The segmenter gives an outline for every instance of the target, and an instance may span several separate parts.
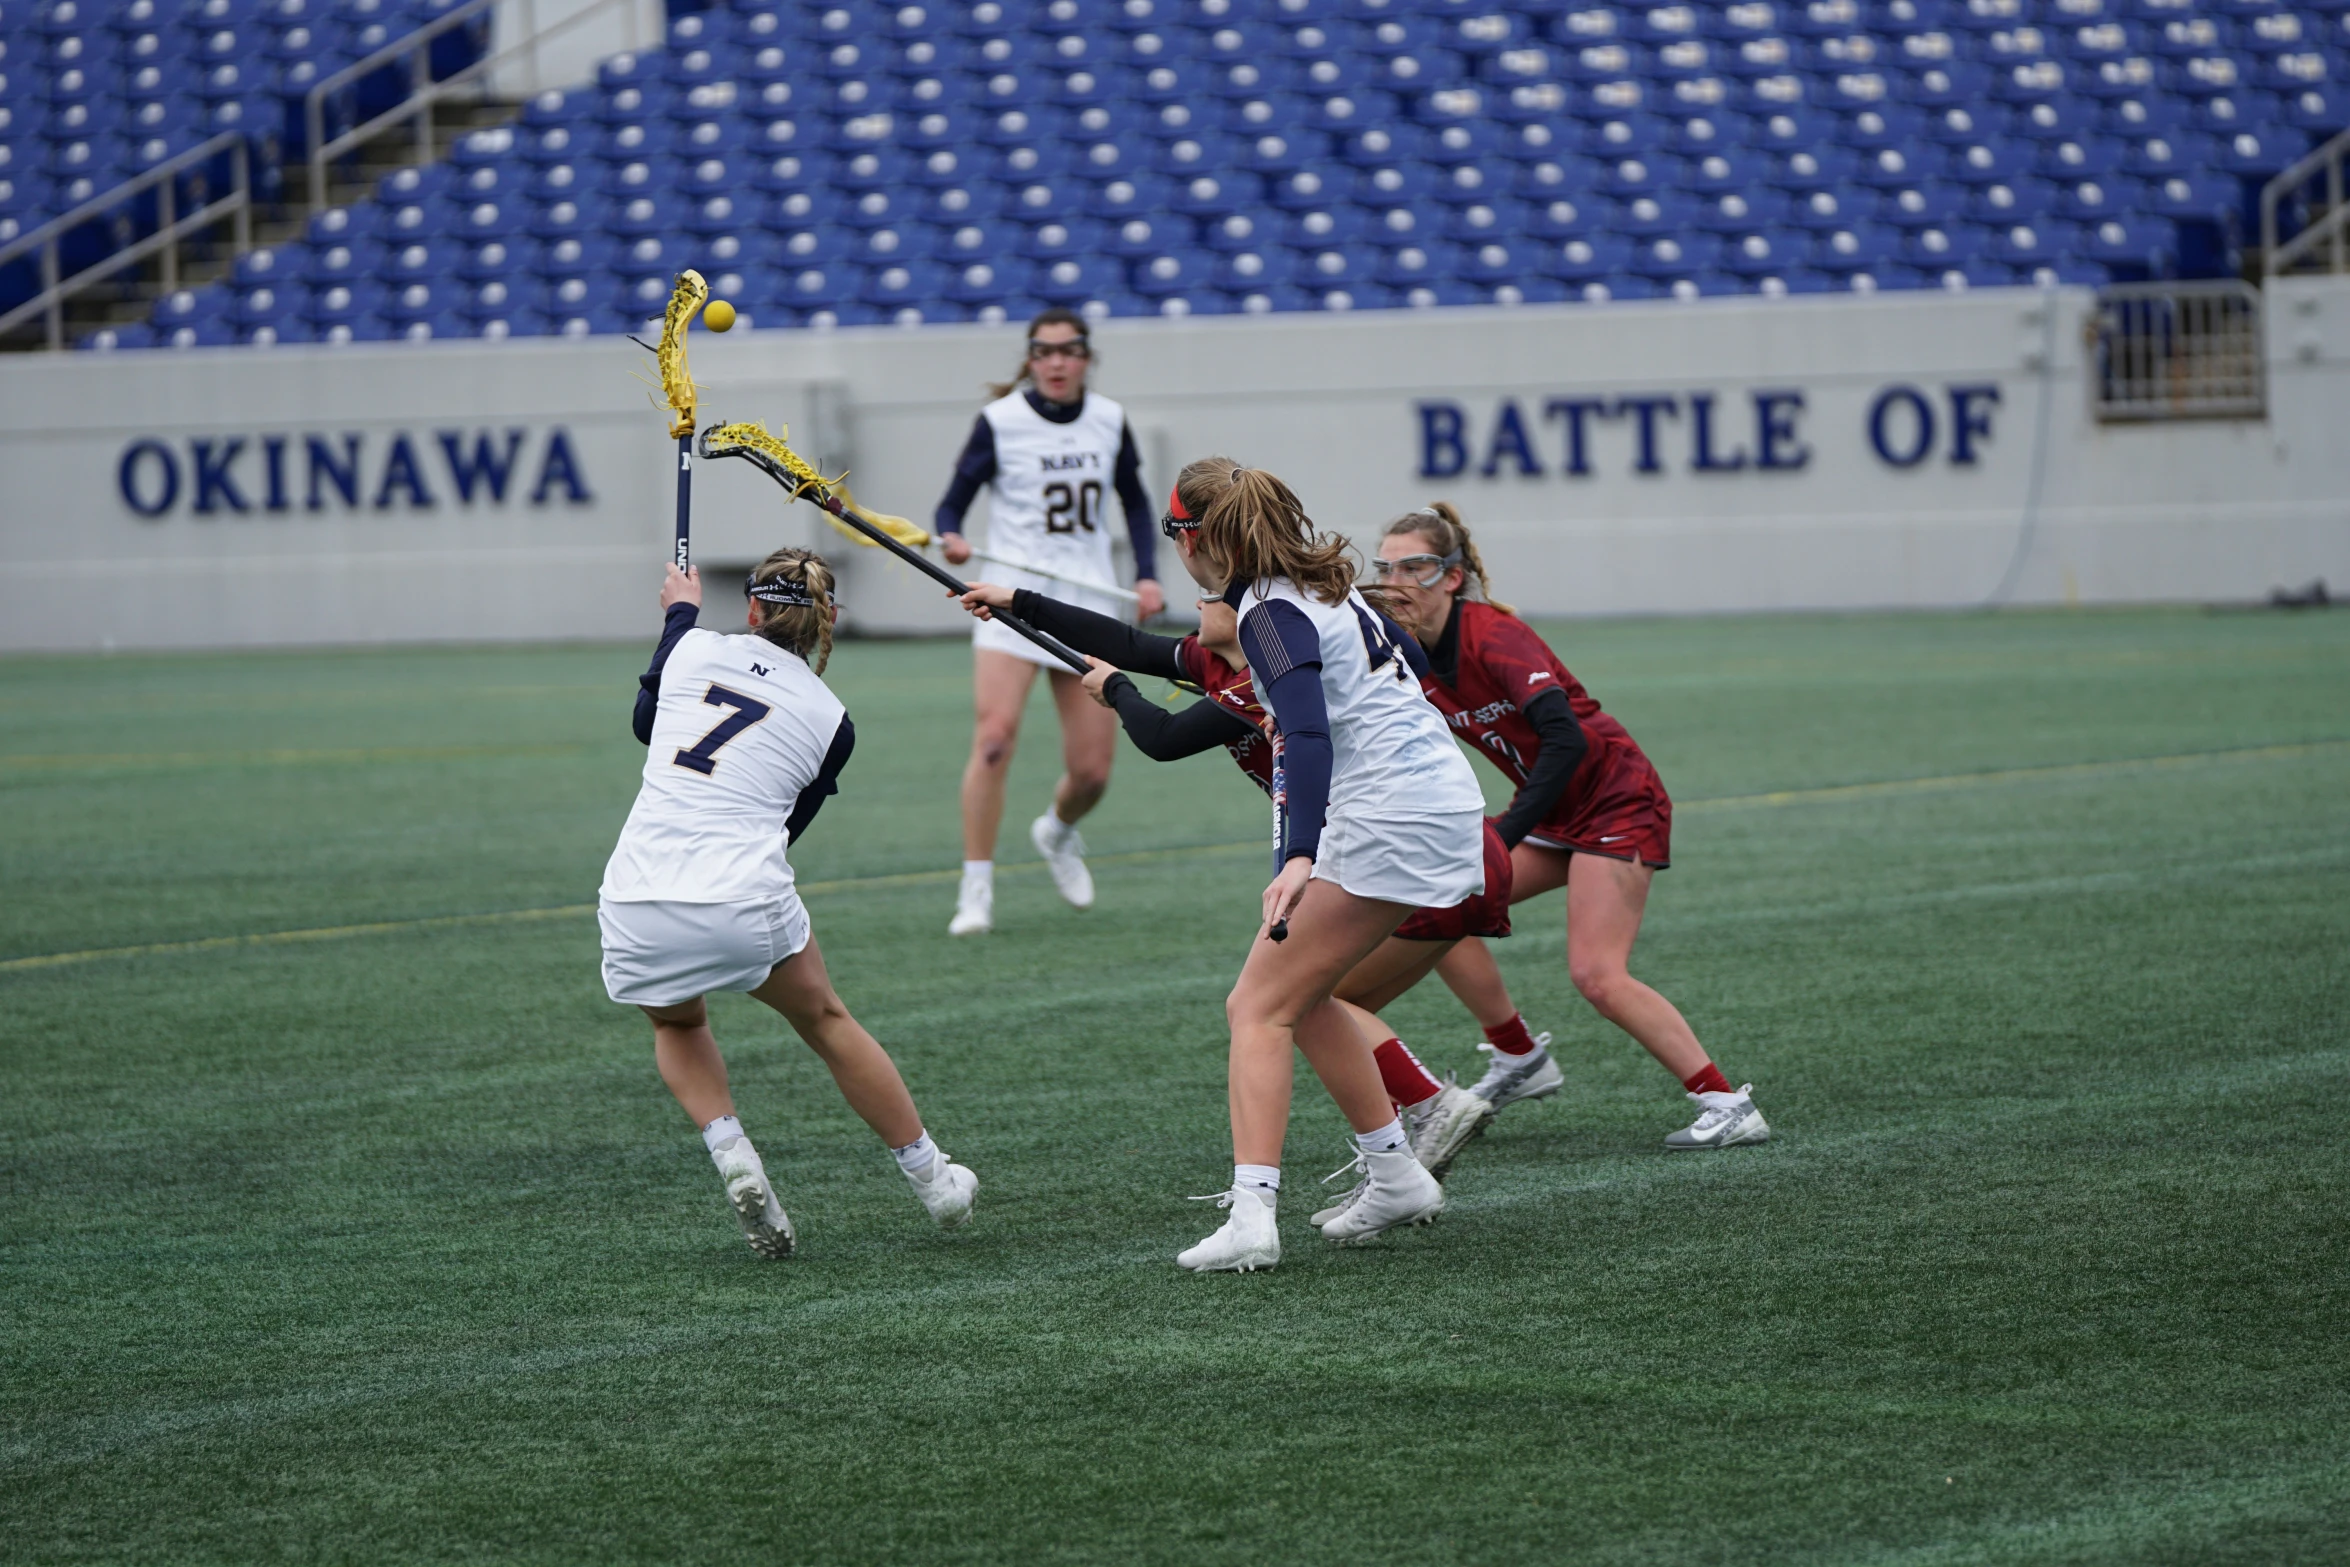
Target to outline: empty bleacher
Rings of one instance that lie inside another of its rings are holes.
[[[2350,0],[1755,0],[1733,4],[1520,3],[1485,0],[989,0],[847,5],[761,2],[671,16],[665,47],[606,59],[594,84],[536,95],[510,124],[465,135],[445,160],[385,176],[372,199],[315,214],[301,240],[248,252],[223,282],[166,296],[147,323],[94,334],[99,347],[588,334],[639,329],[690,265],[760,327],[997,320],[1062,303],[1104,317],[1938,288],[2234,275],[2262,184],[2350,122]],[[432,13],[398,0],[202,0],[163,23],[155,0],[52,0],[19,25],[19,0],[6,4],[0,218],[22,225],[220,126],[262,123],[283,142],[287,96],[385,28]]]

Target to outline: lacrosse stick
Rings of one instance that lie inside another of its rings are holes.
[[[1000,565],[1084,590],[1108,595],[1130,604],[1140,604],[1139,595],[1132,590],[1040,568],[1020,560],[973,547],[972,558]]]
[[[814,503],[851,536],[884,547],[958,596],[970,591],[966,584],[918,552],[930,536],[907,519],[872,513],[857,505],[839,479],[827,480],[777,436],[757,422],[715,424],[701,432],[697,450],[706,459],[733,457],[751,462],[793,496]],[[1004,610],[993,609],[992,617],[1045,650],[1081,674],[1091,671],[1086,660],[1063,643]]]
[[[664,316],[660,345],[655,351],[661,382],[661,392],[671,414],[670,433],[675,439],[678,458],[675,527],[675,564],[681,572],[690,564],[690,517],[692,467],[696,414],[696,390],[687,368],[686,335],[692,320],[709,298],[709,286],[698,272],[688,268],[679,274]]]

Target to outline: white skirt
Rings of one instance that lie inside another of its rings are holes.
[[[984,570],[975,580],[1036,591],[1066,604],[1116,618],[1128,618],[1128,606],[1110,595],[1091,592],[1071,584],[994,562],[984,562]],[[1072,672],[1062,660],[1000,622],[993,619],[973,622],[973,643],[975,650],[1002,652],[1055,671]],[[1106,569],[1101,580],[1111,580]]]
[[[1398,903],[1413,908],[1450,908],[1484,891],[1483,818],[1478,810],[1424,816],[1370,818],[1347,812],[1334,812],[1325,822],[1312,875],[1332,882],[1356,896]]]
[[[751,991],[764,982],[775,967],[806,947],[811,935],[810,921],[796,890],[787,890],[781,898],[752,903],[704,904],[669,901],[599,901],[603,977],[611,1000],[624,1005],[672,1007],[715,991]]]

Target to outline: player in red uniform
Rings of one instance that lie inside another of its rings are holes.
[[[1036,593],[981,584],[964,599],[966,606],[1004,608],[1095,660],[1084,686],[1098,701],[1116,711],[1136,747],[1155,760],[1173,761],[1223,745],[1245,775],[1270,797],[1275,763],[1271,719],[1260,701],[1238,640],[1237,613],[1218,596],[1200,599],[1201,632],[1181,639],[1157,635]],[[1510,852],[1489,825],[1485,835],[1486,891],[1452,908],[1418,910],[1338,984],[1333,993],[1371,1041],[1385,1087],[1404,1118],[1416,1157],[1441,1179],[1464,1145],[1489,1124],[1495,1107],[1469,1091],[1436,1080],[1376,1013],[1425,977],[1455,944],[1467,938],[1509,935]],[[1202,700],[1174,713],[1140,692],[1123,671],[1157,675],[1201,690]],[[1185,530],[1173,504],[1163,528],[1172,539]],[[1313,1217],[1318,1227],[1343,1208],[1345,1200]],[[1502,1006],[1515,1018],[1502,989]]]
[[[1670,865],[1671,801],[1654,767],[1622,725],[1604,712],[1547,645],[1506,606],[1493,601],[1484,569],[1458,511],[1441,501],[1389,523],[1373,566],[1382,606],[1428,650],[1431,669],[1424,688],[1455,730],[1519,787],[1510,805],[1492,825],[1513,855],[1513,902],[1566,887],[1568,965],[1575,986],[1600,1014],[1627,1031],[1680,1080],[1701,1113],[1693,1124],[1666,1137],[1668,1149],[1712,1148],[1765,1141],[1770,1130],[1751,1099],[1751,1085],[1733,1088],[1672,1003],[1628,972],[1653,873]],[[1559,1085],[1560,1071],[1542,1046],[1493,1042],[1490,1068],[1473,1090],[1497,1107]],[[1472,994],[1498,979],[1489,956],[1464,946],[1450,955],[1442,972],[1457,991]]]

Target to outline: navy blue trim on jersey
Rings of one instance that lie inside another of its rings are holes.
[[[647,671],[640,679],[632,717],[632,730],[640,744],[649,745],[658,701],[660,677],[668,658],[686,631],[695,628],[699,610],[697,605],[682,601],[671,605],[665,613],[663,629]]]
[[[1122,421],[1120,447],[1114,468],[1113,485],[1125,513],[1137,580],[1154,579],[1157,530],[1152,504],[1142,484],[1140,454],[1130,426]]]
[[[934,513],[932,533],[939,535],[961,534],[967,510],[981,489],[991,483],[999,471],[993,428],[983,412],[977,418],[945,492]],[[1122,421],[1120,447],[1113,469],[1113,486],[1125,513],[1137,579],[1156,579],[1156,521],[1150,499],[1142,483],[1140,452],[1129,425]],[[1082,414],[1085,402],[1053,403],[1032,388],[1024,394],[1029,406],[1050,423],[1072,423]]]
[[[1240,620],[1239,636],[1260,700],[1274,719],[1279,741],[1275,797],[1279,832],[1276,848],[1276,869],[1294,857],[1314,858],[1326,816],[1335,756],[1321,680],[1322,650],[1312,620],[1286,600],[1271,600],[1252,607]]]
[[[1431,663],[1427,650],[1385,611],[1374,608],[1373,612],[1393,643],[1400,648],[1415,677],[1425,679],[1431,672]]]
[[[854,749],[855,733],[851,719],[844,713],[817,774],[797,797],[786,822],[787,843],[797,845],[818,813],[825,799],[838,791],[838,780]]]
[[[993,480],[998,470],[993,428],[983,412],[976,419],[966,446],[958,457],[947,491],[935,511],[932,532],[939,535],[960,534],[965,514],[979,491]]]

